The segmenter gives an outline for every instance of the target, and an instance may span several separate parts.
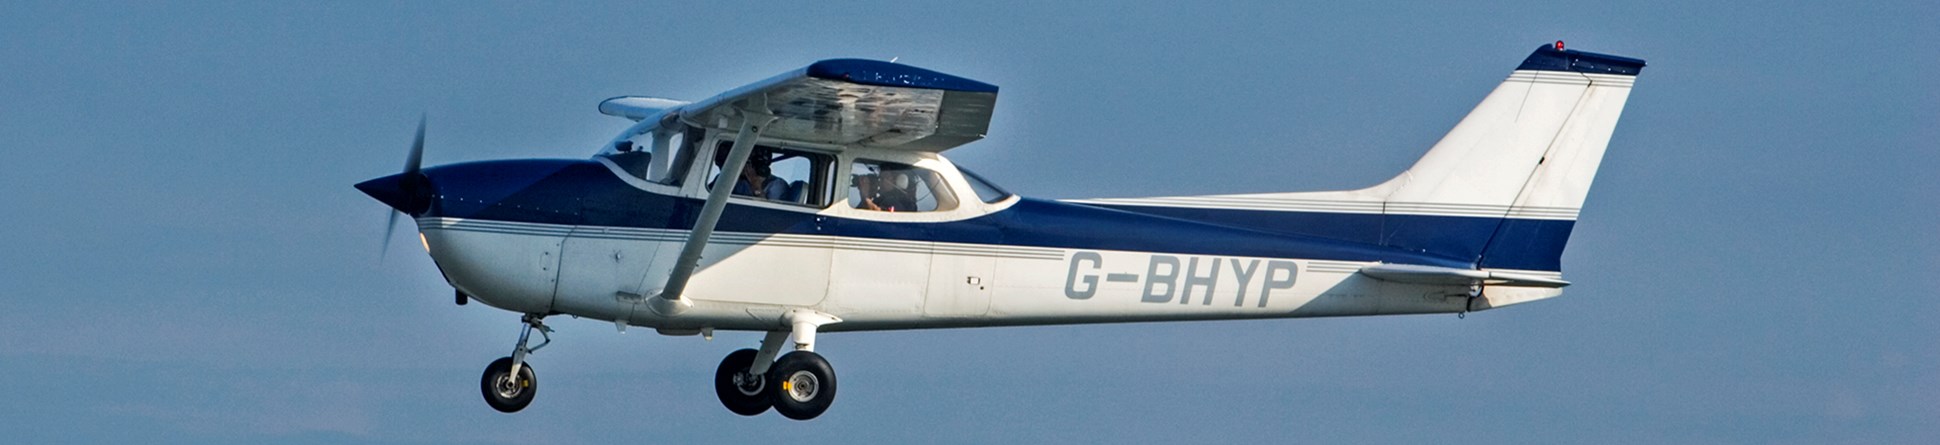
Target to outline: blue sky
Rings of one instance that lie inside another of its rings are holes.
[[[1024,3],[497,4],[197,3],[183,5],[11,2],[0,4],[0,252],[0,372],[11,384],[0,405],[0,435],[22,443],[525,443],[746,441],[1011,442],[1930,443],[1940,439],[1940,273],[1935,167],[1940,167],[1940,5],[1888,1],[1835,5],[1807,2],[1206,4],[1192,3]],[[1057,198],[1313,190],[1364,187],[1404,169],[1537,46],[1561,38],[1574,48],[1648,59],[1563,262],[1573,285],[1562,298],[1468,317],[1428,316],[829,334],[820,346],[842,375],[841,400],[813,423],[733,416],[716,403],[707,382],[721,355],[759,340],[757,334],[723,333],[711,342],[567,319],[534,362],[546,386],[531,409],[508,417],[485,408],[474,384],[483,365],[511,350],[517,315],[476,305],[456,307],[430,261],[405,242],[379,262],[385,208],[349,185],[399,169],[418,114],[430,114],[427,164],[514,157],[584,157],[628,123],[595,113],[598,100],[625,94],[698,99],[827,57],[892,58],[1002,86],[991,137],[948,154],[1018,193]]]

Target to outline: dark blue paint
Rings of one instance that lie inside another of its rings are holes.
[[[1571,50],[1558,50],[1550,45],[1544,45],[1527,57],[1517,69],[1526,70],[1567,71],[1600,74],[1609,74],[1638,75],[1645,64],[1644,60],[1619,56]]]
[[[1483,267],[1530,270],[1560,271],[1560,258],[1576,221],[1504,219],[1496,236],[1488,245],[1479,264]]]
[[[1357,214],[1342,213],[1128,206],[1110,206],[1117,209],[1269,232],[1299,234],[1390,247],[1410,252],[1427,253],[1480,263],[1485,267],[1531,270],[1559,271],[1561,252],[1575,222],[1567,221],[1448,216]]]
[[[808,77],[845,81],[868,85],[933,89],[952,91],[997,93],[998,86],[912,66],[881,61],[861,59],[833,59],[816,62],[805,69]]]

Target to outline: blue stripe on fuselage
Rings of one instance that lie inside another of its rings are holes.
[[[797,234],[977,244],[1258,257],[1366,261],[1468,268],[1471,262],[1423,252],[1414,252],[1368,243],[1306,235],[1268,232],[1101,207],[1027,198],[1004,210],[968,220],[934,223],[896,223],[836,217],[742,205],[728,205],[717,229],[728,232]],[[650,193],[627,184],[600,163],[580,160],[507,160],[448,165],[425,170],[435,191],[433,203],[426,216],[554,224],[689,230],[703,200]]]
[[[1299,234],[1397,248],[1407,251],[1421,252],[1480,262],[1481,267],[1526,270],[1559,271],[1562,251],[1575,221],[1424,215],[1395,215],[1231,209],[1188,208],[1153,206],[1110,205],[1103,207],[1269,232]]]

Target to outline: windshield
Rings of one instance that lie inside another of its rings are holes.
[[[975,173],[970,170],[959,165],[958,169],[970,183],[971,187],[981,201],[987,203],[994,203],[1009,198],[1012,194]]]
[[[695,144],[701,132],[680,128],[671,130],[665,129],[632,132],[630,136],[620,138],[604,147],[596,157],[608,159],[635,178],[652,182],[677,186],[685,175],[687,163],[691,161],[693,154],[688,148]]]

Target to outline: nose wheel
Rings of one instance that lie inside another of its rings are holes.
[[[487,404],[498,411],[508,413],[518,412],[530,404],[536,393],[536,377],[532,367],[527,364],[514,371],[512,357],[503,357],[489,364],[481,378],[481,390]]]
[[[503,413],[514,413],[523,409],[531,403],[537,391],[536,375],[531,365],[525,362],[526,356],[550,343],[549,333],[551,329],[543,324],[539,316],[527,315],[521,320],[525,323],[512,356],[499,358],[487,366],[481,378],[480,386],[482,395],[489,406]],[[528,337],[534,330],[541,334],[542,343],[528,348]]]

